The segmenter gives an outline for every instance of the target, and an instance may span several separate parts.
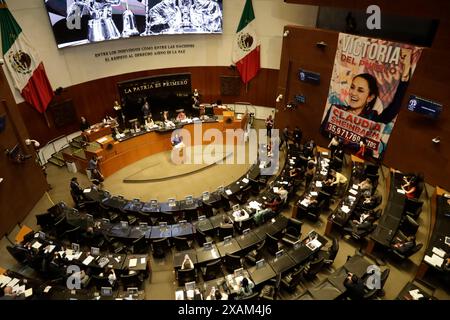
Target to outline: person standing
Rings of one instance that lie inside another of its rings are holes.
[[[91,125],[90,124],[85,117],[81,116],[83,117],[81,117],[80,130],[84,132],[85,131],[89,129]]]
[[[280,139],[281,139],[281,143],[280,143],[279,148],[281,151],[283,144],[286,144],[286,149],[289,149],[289,133],[288,126],[286,126],[283,130]]]
[[[150,114],[150,106],[146,98],[145,101],[145,102],[141,109],[143,116],[145,122],[145,118],[146,120]]]
[[[339,146],[340,145],[340,141],[338,137],[334,135],[330,142],[328,146],[331,152],[331,156],[333,157],[336,150]]]
[[[267,118],[265,123],[266,123],[267,135],[270,139],[271,137],[271,133],[273,126],[274,122],[272,118],[272,115],[268,115],[270,116]]]
[[[300,127],[296,126],[293,132],[293,139],[295,144],[297,148],[301,145],[302,137],[302,131],[298,128]]]

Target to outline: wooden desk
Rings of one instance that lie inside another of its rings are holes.
[[[85,138],[87,141],[92,142],[104,136],[111,135],[112,133],[111,128],[108,124],[107,126],[104,126],[97,129],[91,130],[87,130],[82,133],[82,134]]]
[[[160,152],[168,151],[172,149],[171,139],[172,131],[162,132],[153,131],[129,139],[121,142],[115,141],[106,143],[107,148],[99,148],[95,150],[95,154],[102,159],[99,162],[99,167],[104,177],[108,177],[119,170],[137,161]],[[186,146],[203,144],[204,145],[209,144],[213,141],[203,139],[205,132],[210,129],[216,129],[223,133],[223,143],[236,144],[236,139],[227,142],[226,138],[225,129],[238,129],[242,127],[244,122],[248,120],[248,117],[245,117],[241,120],[235,121],[230,125],[225,126],[224,122],[208,122],[202,123],[201,128],[192,124],[188,124],[183,127],[186,131],[181,134],[184,142]]]

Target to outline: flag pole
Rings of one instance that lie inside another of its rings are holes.
[[[51,127],[48,117],[46,113],[46,111],[45,111],[42,113],[48,127],[48,128],[52,128]]]

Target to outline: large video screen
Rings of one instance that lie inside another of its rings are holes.
[[[223,18],[223,5],[222,0],[44,0],[58,48],[117,39],[133,37],[169,34],[222,34]]]

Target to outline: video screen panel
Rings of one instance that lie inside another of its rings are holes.
[[[221,34],[223,30],[223,0],[44,0],[58,48],[80,45],[97,42],[133,37],[169,34]]]

